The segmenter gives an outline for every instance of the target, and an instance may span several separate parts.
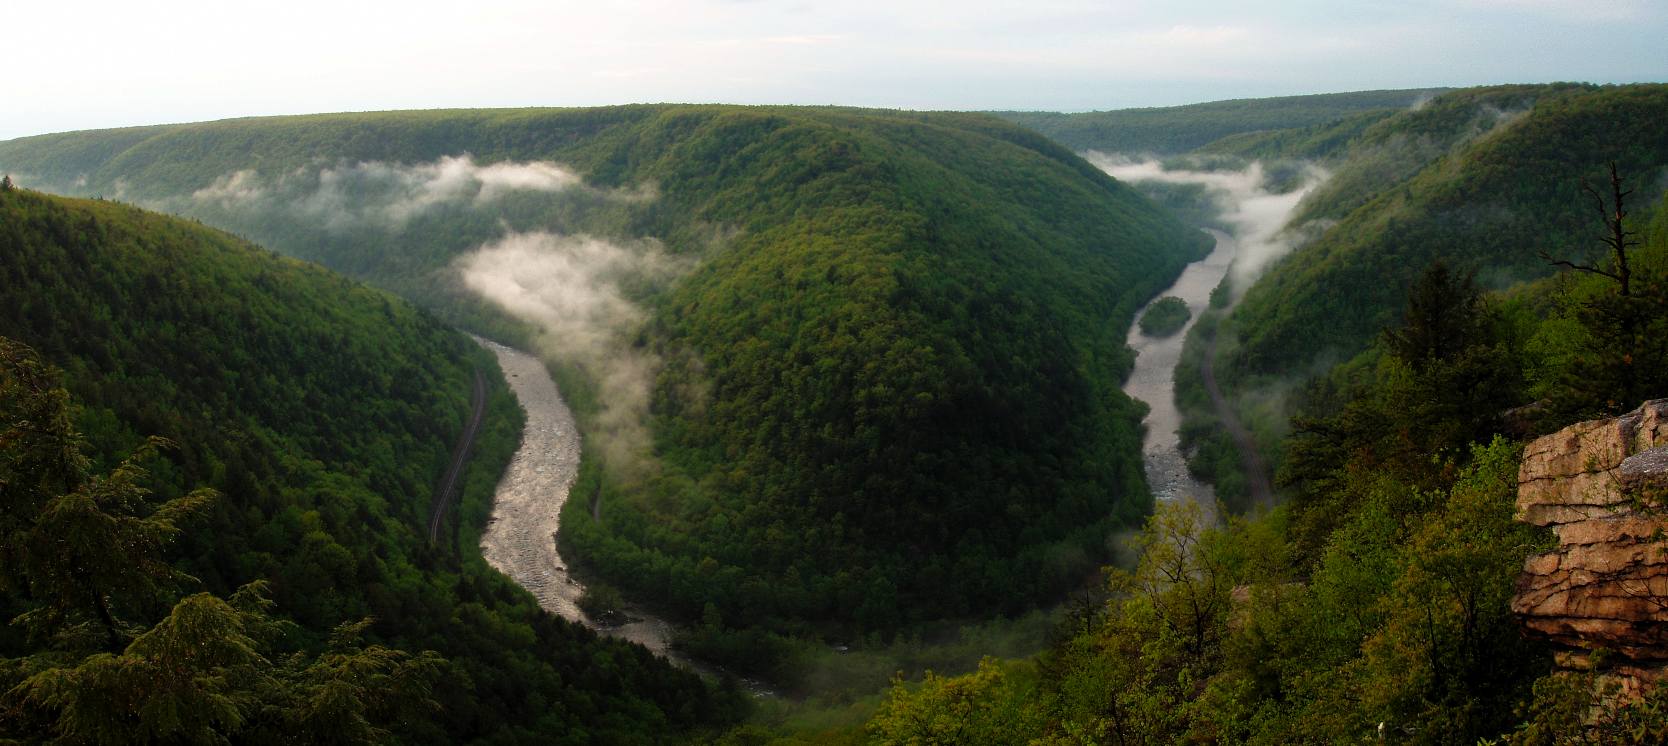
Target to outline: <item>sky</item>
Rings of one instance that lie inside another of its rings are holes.
[[[918,2],[910,0],[628,0],[584,3],[530,0],[203,2],[66,2],[12,2],[0,17],[0,39],[7,70],[0,78],[0,139],[57,131],[260,115],[415,108],[598,105],[635,102],[699,102],[829,104],[918,109],[1100,110],[1238,98],[1359,90],[1569,80],[1604,82],[1668,82],[1668,0],[1296,0],[1284,3],[1249,0],[1061,0]]]

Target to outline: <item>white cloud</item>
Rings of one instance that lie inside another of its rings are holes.
[[[692,264],[666,253],[658,241],[615,242],[592,236],[535,232],[509,234],[460,257],[455,264],[466,288],[540,330],[539,344],[547,357],[585,370],[599,386],[600,407],[592,432],[610,465],[638,464],[650,445],[646,427],[651,386],[662,362],[654,352],[629,345],[629,338],[646,317],[646,312],[630,299],[626,288],[665,281],[688,270]]]
[[[252,169],[224,175],[191,196],[194,200],[223,208],[280,206],[306,214],[326,225],[339,228],[371,223],[397,228],[439,206],[449,204],[483,206],[515,192],[558,192],[583,186],[581,178],[566,167],[552,162],[500,162],[480,166],[469,154],[443,157],[433,162],[408,165],[376,161],[299,169],[269,178]]]
[[[1309,229],[1288,224],[1299,203],[1329,176],[1317,166],[1309,166],[1300,188],[1284,193],[1272,192],[1265,187],[1262,163],[1256,161],[1240,171],[1165,170],[1159,161],[1091,151],[1084,155],[1088,160],[1120,181],[1135,183],[1146,181],[1203,185],[1209,190],[1221,211],[1221,218],[1231,225],[1239,246],[1232,270],[1234,287],[1241,290],[1248,287],[1272,262],[1288,253],[1309,235]]]

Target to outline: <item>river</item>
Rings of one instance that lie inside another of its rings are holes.
[[[626,608],[626,624],[600,625],[577,607],[585,588],[570,572],[555,543],[562,508],[575,481],[580,459],[580,438],[575,420],[543,363],[530,354],[477,337],[477,341],[496,355],[508,383],[527,415],[522,442],[496,488],[492,516],[481,538],[482,554],[490,564],[533,594],[545,610],[605,635],[635,642],[686,667],[705,670],[672,653],[673,625],[635,607]],[[1183,330],[1166,338],[1147,337],[1133,324],[1127,342],[1138,354],[1124,392],[1149,404],[1143,450],[1146,476],[1159,500],[1190,498],[1213,507],[1213,489],[1188,475],[1177,434],[1181,418],[1174,399],[1174,376],[1187,331],[1207,306],[1209,295],[1225,275],[1238,249],[1235,240],[1224,232],[1211,230],[1217,244],[1208,256],[1187,266],[1175,283],[1158,297],[1173,295],[1186,301],[1192,315]]]
[[[572,414],[541,361],[531,355],[497,343],[477,338],[478,342],[496,355],[510,388],[527,414],[522,442],[496,488],[492,516],[481,538],[482,555],[491,565],[533,594],[544,610],[607,635],[635,642],[679,664],[690,665],[671,651],[673,625],[629,605],[625,610],[626,624],[599,625],[580,610],[577,603],[585,588],[572,576],[553,539],[560,525],[560,513],[576,478],[580,459],[580,436]]]
[[[1191,315],[1183,329],[1168,337],[1156,338],[1142,334],[1137,323],[1131,326],[1126,343],[1138,354],[1124,389],[1125,393],[1148,404],[1150,410],[1143,422],[1146,428],[1143,445],[1143,461],[1148,482],[1157,500],[1194,499],[1209,509],[1214,509],[1214,492],[1211,486],[1195,479],[1188,473],[1178,434],[1181,418],[1175,399],[1175,373],[1187,333],[1208,305],[1210,292],[1219,284],[1233,262],[1238,248],[1235,238],[1221,231],[1209,229],[1217,244],[1208,256],[1187,266],[1174,284],[1153,300],[1172,295],[1187,302]],[[1148,309],[1143,306],[1136,318]]]

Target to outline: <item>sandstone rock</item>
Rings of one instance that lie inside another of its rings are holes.
[[[1635,454],[1626,458],[1618,468],[1618,478],[1624,490],[1637,495],[1649,501],[1660,502],[1664,492],[1668,490],[1668,446],[1658,446]]]
[[[1668,679],[1668,511],[1662,507],[1668,492],[1668,400],[1659,398],[1622,417],[1580,423],[1534,441],[1526,448],[1519,474],[1517,519],[1553,528],[1560,546],[1527,559],[1512,606],[1527,633],[1567,648],[1558,657],[1561,667],[1578,668],[1588,665],[1590,652],[1602,648],[1613,652],[1606,665],[1612,675],[1627,679],[1624,689],[1636,690],[1639,683]]]

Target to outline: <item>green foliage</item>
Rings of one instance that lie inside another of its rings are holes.
[[[1593,671],[1576,673],[1560,671],[1535,681],[1532,700],[1522,710],[1527,719],[1502,738],[1485,743],[1519,746],[1594,746],[1611,744],[1634,746],[1663,743],[1668,737],[1668,687],[1654,686],[1637,698],[1622,694],[1619,683]]]
[[[1141,316],[1138,323],[1143,334],[1156,337],[1167,337],[1179,332],[1191,317],[1191,313],[1185,301],[1178,297],[1168,296],[1155,301]]]
[[[929,679],[918,696],[900,682],[870,725],[871,733],[889,733],[897,727],[945,721],[968,702],[998,703],[1024,695],[1031,707],[1000,720],[1026,736],[1017,740],[963,740],[968,743],[1156,743],[1167,742],[1334,743],[1372,738],[1381,724],[1398,743],[1468,743],[1509,730],[1517,721],[1514,707],[1529,697],[1529,684],[1550,667],[1550,656],[1521,638],[1508,604],[1523,557],[1542,543],[1536,529],[1511,521],[1519,447],[1498,440],[1473,452],[1470,465],[1438,494],[1383,480],[1366,492],[1313,565],[1301,562],[1286,539],[1286,514],[1281,510],[1253,521],[1234,519],[1224,528],[1205,527],[1194,504],[1163,505],[1137,541],[1147,552],[1137,568],[1114,576],[1115,598],[1101,613],[1079,618],[1038,662],[1035,677],[994,678],[987,672],[958,679]],[[1005,709],[989,704],[980,717],[998,718]]]
[[[1668,85],[1602,87],[1559,85],[1466,90],[1443,95],[1419,110],[1390,117],[1371,128],[1344,158],[1336,176],[1308,199],[1296,220],[1326,219],[1339,221],[1255,284],[1234,311],[1230,324],[1242,343],[1226,362],[1239,375],[1290,371],[1326,354],[1351,356],[1367,345],[1377,330],[1391,323],[1405,289],[1430,261],[1439,257],[1476,269],[1486,285],[1501,287],[1515,280],[1545,276],[1555,269],[1537,256],[1537,249],[1566,256],[1560,247],[1591,245],[1595,230],[1579,188],[1583,178],[1597,177],[1596,166],[1612,160],[1634,178],[1648,204],[1657,198],[1653,176],[1668,160],[1668,148],[1652,129],[1668,109]]]
[[[1629,408],[1623,404],[1658,397],[1668,386],[1668,224],[1668,209],[1661,209],[1644,242],[1639,240],[1638,221],[1627,222],[1625,204],[1601,200],[1600,209],[1607,235],[1600,237],[1613,251],[1594,264],[1576,264],[1584,273],[1566,280],[1558,289],[1558,301],[1541,348],[1563,348],[1551,356],[1558,362],[1548,367],[1541,389],[1547,394],[1549,414],[1560,422],[1621,413]]]
[[[1351,145],[1376,124],[1402,112],[1398,109],[1378,109],[1344,116],[1336,120],[1302,127],[1253,131],[1229,135],[1199,148],[1196,153],[1214,156],[1229,156],[1245,161],[1260,160],[1267,164],[1288,164],[1300,161],[1335,161],[1348,152]]]
[[[1023,671],[1011,675],[999,662],[986,658],[975,673],[952,678],[938,676],[929,671],[919,686],[907,688],[902,681],[896,683],[867,726],[871,743],[888,746],[1022,743],[1046,726],[1045,711],[1038,706],[1034,674]]]
[[[1218,310],[1225,309],[1233,303],[1234,286],[1233,277],[1231,273],[1224,276],[1222,280],[1211,292],[1209,296],[1209,308]]]
[[[250,120],[26,139],[0,145],[0,163],[65,186],[86,172],[88,192],[114,190],[181,210],[414,297],[473,329],[525,333],[461,291],[451,261],[508,230],[596,234],[622,241],[660,240],[669,254],[699,260],[677,281],[627,289],[649,318],[620,341],[660,360],[650,403],[653,454],[597,461],[605,424],[596,409],[579,411],[588,439],[584,480],[563,517],[563,549],[593,574],[676,617],[695,621],[712,603],[722,619],[692,643],[767,668],[783,636],[896,630],[924,620],[1015,612],[1065,591],[1093,567],[1111,528],[1136,522],[1149,508],[1139,457],[1138,407],[1119,390],[1130,362],[1122,334],[1141,303],[1209,245],[1129,189],[1034,133],[980,115],[788,108],[635,106],[602,109],[391,113]],[[327,224],[291,209],[317,191],[318,163],[344,170],[364,161],[411,165],[467,152],[483,163],[556,159],[582,173],[588,185],[554,197],[527,195],[485,211],[446,208],[417,215],[401,227]],[[271,199],[239,212],[191,197],[226,176],[250,169],[266,176]],[[564,360],[563,385],[595,374],[594,360]]]
[[[1069,114],[1046,112],[992,112],[997,116],[1035,130],[1075,150],[1165,154],[1186,152],[1235,134],[1323,125],[1366,111],[1381,109],[1404,109],[1445,89],[1412,89],[1221,101],[1164,108],[1132,109]]]
[[[1301,523],[1315,522],[1302,530],[1321,537],[1335,526],[1330,520],[1349,503],[1328,503],[1340,494],[1336,481],[1341,475],[1363,471],[1389,474],[1407,483],[1429,488],[1441,483],[1452,466],[1466,456],[1469,444],[1483,441],[1504,430],[1503,413],[1523,401],[1525,390],[1521,345],[1498,311],[1484,298],[1469,274],[1457,274],[1439,261],[1427,268],[1411,291],[1402,324],[1384,332],[1380,346],[1347,366],[1342,366],[1308,392],[1310,413],[1296,418],[1280,480],[1294,490]]]
[[[623,600],[617,589],[603,583],[593,583],[587,587],[577,602],[580,610],[593,619],[605,621],[614,617],[622,612]]]
[[[102,651],[84,672],[71,660],[50,660],[60,682],[138,681],[168,648],[132,647],[147,623],[175,606],[180,626],[152,640],[197,639],[229,646],[255,634],[192,620],[226,620],[226,611],[205,595],[174,604],[175,593],[201,589],[224,598],[249,581],[266,581],[287,624],[283,640],[256,639],[287,699],[217,680],[233,661],[204,668],[202,690],[157,691],[156,697],[198,697],[209,719],[177,720],[179,737],[232,724],[231,714],[274,732],[341,734],[424,742],[549,737],[647,742],[730,717],[737,703],[641,649],[551,618],[526,594],[481,562],[473,549],[494,484],[516,444],[521,420],[510,395],[495,383],[473,464],[465,472],[457,547],[426,542],[428,500],[466,418],[474,368],[492,366],[491,355],[409,304],[308,265],[276,256],[219,232],[127,207],[16,190],[0,197],[0,276],[18,311],[0,318],[0,334],[27,342],[63,372],[64,384],[82,404],[74,408],[40,367],[16,366],[0,392],[46,391],[39,402],[0,401],[7,422],[57,423],[85,432],[4,448],[4,497],[25,505],[101,547],[32,542],[21,510],[0,513],[7,582],[0,606],[29,620],[63,619],[53,641],[0,634],[0,656],[16,659],[87,644]],[[201,506],[206,492],[170,504],[149,496],[187,493],[203,484],[224,496],[183,527],[184,509]],[[123,453],[147,454],[152,433],[178,445],[142,473]],[[82,708],[57,684],[38,690],[40,706]],[[437,650],[452,663],[437,680],[433,658],[399,651]],[[364,644],[331,633],[347,621]],[[275,712],[247,712],[246,701],[274,703]],[[444,710],[404,707],[426,699],[445,703]],[[78,563],[62,573],[32,568],[68,561]],[[175,561],[154,559],[165,541],[174,547]]]
[[[152,438],[106,475],[88,475],[79,437],[68,419],[69,397],[29,348],[0,336],[0,410],[8,413],[0,440],[0,484],[18,488],[5,490],[6,546],[21,550],[11,578],[28,591],[19,604],[28,609],[12,622],[28,631],[36,647],[29,655],[5,660],[8,680],[0,702],[12,717],[0,735],[53,736],[64,741],[102,743],[159,742],[223,743],[234,734],[255,740],[369,743],[390,735],[371,723],[391,721],[401,703],[421,692],[445,662],[431,652],[410,664],[406,654],[376,646],[366,651],[347,646],[368,621],[339,634],[329,655],[314,661],[297,652],[287,665],[299,671],[280,684],[265,651],[281,628],[267,617],[266,583],[260,580],[234,593],[230,604],[205,592],[183,598],[150,630],[134,623],[149,601],[167,597],[172,586],[191,580],[161,560],[162,548],[180,534],[180,522],[219,497],[209,489],[150,505],[145,466],[161,444]],[[322,708],[345,714],[319,728],[314,716]],[[326,708],[290,701],[321,698]],[[318,672],[348,669],[348,678]],[[260,722],[263,714],[288,723]]]

